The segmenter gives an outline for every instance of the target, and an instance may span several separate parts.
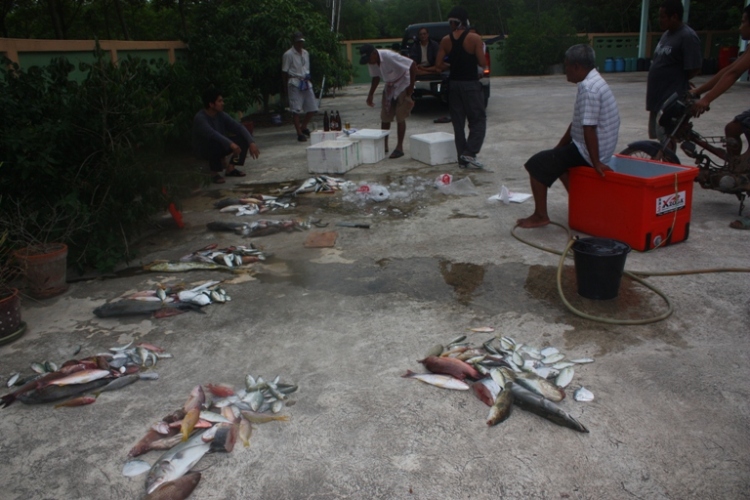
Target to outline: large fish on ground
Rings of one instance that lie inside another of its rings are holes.
[[[191,433],[200,416],[200,412],[205,401],[205,394],[201,386],[197,385],[193,389],[183,408],[185,412],[181,427],[181,432],[183,437],[183,441],[187,440]]]
[[[433,373],[448,375],[460,380],[464,380],[467,376],[473,379],[479,379],[483,377],[474,367],[463,361],[455,358],[447,357],[439,357],[431,356],[419,361],[429,371]]]
[[[516,378],[515,382],[526,389],[539,395],[553,402],[561,402],[565,397],[565,391],[550,381],[533,373],[527,372],[515,373]]]
[[[167,303],[125,299],[103,304],[92,311],[97,317],[102,318],[128,316],[149,315],[153,314],[164,309],[174,309],[182,311],[190,310],[203,313],[199,306],[187,302]]]
[[[105,378],[92,381],[87,383],[66,385],[62,386],[52,385],[38,389],[32,390],[18,396],[18,400],[26,404],[36,404],[47,403],[77,396],[87,392],[93,391],[107,384],[110,380]]]
[[[201,472],[191,472],[179,478],[172,481],[167,482],[163,484],[152,493],[146,495],[142,500],[186,500],[197,486],[201,478]]]
[[[505,420],[510,416],[513,402],[513,394],[511,388],[513,382],[507,382],[504,389],[499,393],[490,409],[486,422],[488,426],[493,426]]]
[[[518,406],[525,410],[532,412],[557,424],[563,426],[573,429],[580,432],[589,433],[588,429],[559,406],[543,397],[528,390],[516,384],[511,384],[510,390],[513,394],[513,402]]]
[[[407,370],[406,374],[402,375],[403,378],[412,378],[431,385],[442,388],[454,390],[469,390],[470,388],[468,384],[462,380],[459,380],[451,376],[431,373],[425,374],[421,374],[415,373],[410,370]]]
[[[201,438],[203,431],[194,434],[190,439],[175,446],[163,454],[154,464],[148,474],[146,481],[146,488],[147,494],[151,494],[163,484],[179,479],[183,476],[207,453],[210,448],[210,443],[204,443]]]

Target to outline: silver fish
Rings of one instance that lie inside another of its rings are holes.
[[[15,373],[11,375],[7,383],[7,387],[11,387],[19,380],[20,374],[21,373]]]
[[[584,364],[593,363],[594,361],[594,359],[590,358],[578,358],[580,359],[571,360],[572,363],[579,364]]]
[[[566,367],[561,371],[555,380],[555,384],[560,387],[564,388],[568,386],[572,380],[574,376],[574,371],[573,367]]]
[[[122,474],[127,477],[132,477],[137,476],[151,469],[151,464],[139,459],[131,459],[124,464]]]
[[[525,372],[517,374],[515,382],[526,389],[535,393],[551,401],[556,402],[562,401],[565,397],[565,392],[553,383],[532,373]]]
[[[588,390],[584,387],[581,387],[574,392],[574,400],[581,402],[589,402],[594,400],[594,394]]]
[[[167,451],[154,463],[149,472],[146,481],[146,489],[147,495],[151,493],[164,483],[178,479],[187,473],[210,449],[210,445],[202,441],[202,431],[196,433],[190,438]]]
[[[548,347],[541,350],[540,353],[543,357],[548,357],[559,353],[559,350],[553,347]]]
[[[571,428],[577,431],[587,433],[589,432],[587,428],[559,406],[536,394],[521,387],[516,384],[511,384],[510,388],[513,394],[513,402],[522,409],[532,412],[559,425]]]
[[[564,359],[565,355],[561,353],[557,353],[549,356],[544,357],[542,360],[543,363],[548,365],[552,365]]]
[[[401,377],[416,379],[428,384],[447,389],[458,390],[469,390],[469,385],[462,381],[450,376],[434,374],[418,374],[407,369],[407,373]]]

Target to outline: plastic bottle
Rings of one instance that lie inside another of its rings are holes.
[[[323,128],[324,132],[330,131],[330,122],[328,112],[324,112],[323,121]]]

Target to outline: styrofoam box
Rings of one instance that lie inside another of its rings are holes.
[[[418,134],[410,136],[410,150],[412,158],[424,163],[431,165],[437,165],[457,162],[457,155],[454,140],[454,135],[443,132],[433,132],[435,133]]]
[[[391,130],[369,129],[362,129],[349,135],[349,139],[358,142],[362,163],[367,164],[377,163],[385,158],[385,139],[389,134]]]
[[[330,140],[334,140],[341,136],[345,135],[343,131],[313,131],[310,135],[310,141],[311,145],[315,145],[321,142]]]
[[[361,164],[359,149],[352,141],[346,140],[329,140],[307,147],[308,171],[311,173],[324,173],[339,174],[344,173]]]

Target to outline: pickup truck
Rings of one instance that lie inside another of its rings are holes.
[[[443,72],[442,74],[418,75],[415,84],[413,99],[420,99],[426,96],[434,96],[446,104],[448,99],[448,88],[447,84],[448,72]],[[430,38],[440,43],[443,37],[450,33],[450,26],[448,22],[432,22],[430,23],[418,23],[407,26],[400,48],[400,54],[408,57],[411,48],[417,39],[418,31],[423,27],[427,28]],[[490,55],[485,45],[485,61],[486,67],[482,76],[479,81],[483,85],[485,108],[490,95]],[[486,45],[493,43],[503,37],[502,36],[484,40]]]

